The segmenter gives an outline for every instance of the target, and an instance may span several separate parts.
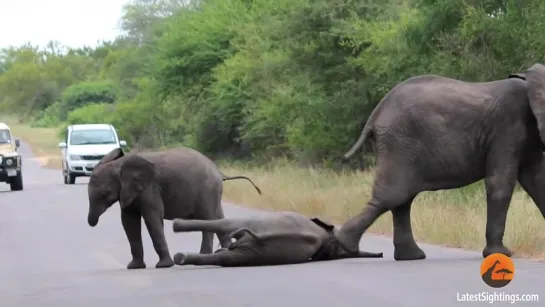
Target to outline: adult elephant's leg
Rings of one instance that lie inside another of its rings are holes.
[[[212,254],[181,253],[176,253],[174,256],[174,261],[176,265],[195,265],[199,266],[206,265],[212,265],[226,267],[249,266],[253,265],[252,261],[255,257],[252,251],[246,250],[245,251],[239,250],[228,250]]]
[[[379,163],[377,165],[377,172],[373,187],[372,198],[359,214],[349,219],[342,226],[335,235],[341,245],[347,252],[354,253],[359,250],[359,242],[364,232],[383,214],[388,211],[408,203],[413,199],[415,194],[409,185],[415,183],[414,178],[409,178],[412,173],[412,169],[403,170],[404,168],[393,163]]]
[[[545,158],[542,152],[536,150],[535,152],[524,157],[524,161],[519,170],[518,175],[518,180],[520,184],[533,201],[540,211],[543,217],[545,217],[545,191],[543,188],[545,185]]]
[[[129,208],[121,210],[121,215],[122,225],[126,234],[130,247],[131,251],[132,259],[127,266],[127,269],[135,269],[146,268],[146,265],[144,261],[144,256],[142,240],[141,233],[141,217],[140,212],[130,206]]]
[[[500,253],[510,257],[512,253],[503,243],[507,214],[517,178],[518,170],[518,162],[507,159],[497,159],[491,158],[487,163],[485,182],[487,201],[486,245],[483,251],[483,258],[493,253]]]
[[[155,202],[150,202],[147,198],[143,198],[142,206],[143,216],[144,220],[150,236],[152,240],[154,248],[160,260],[156,264],[155,268],[165,268],[172,267],[174,263],[170,255],[164,232],[163,205],[162,201],[155,198]]]
[[[410,215],[413,198],[411,198],[408,202],[391,210],[393,217],[393,223],[394,233],[393,237],[394,247],[394,260],[418,260],[425,259],[426,255],[417,244],[414,238],[411,223],[411,219]]]

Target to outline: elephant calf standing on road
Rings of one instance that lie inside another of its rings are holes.
[[[227,218],[219,220],[190,220],[174,219],[173,224],[173,232],[209,231],[217,233],[229,233],[229,238],[235,238],[236,241],[218,250],[213,254],[179,253],[174,255],[174,262],[178,265],[214,265],[226,267],[292,264],[314,261],[318,261],[348,258],[382,258],[384,254],[358,251],[349,254],[339,247],[333,235],[336,230],[334,226],[326,223],[317,218],[310,219],[300,214],[292,212],[275,212],[247,218]]]
[[[143,217],[155,250],[160,259],[155,268],[166,268],[175,265],[170,255],[164,233],[164,219],[171,220],[175,218],[212,220],[225,218],[221,204],[223,181],[235,179],[248,179],[261,195],[260,189],[249,178],[242,176],[227,177],[220,172],[215,164],[201,153],[190,148],[178,148],[163,151],[124,154],[121,149],[114,149],[98,163],[89,179],[88,190],[89,203],[88,224],[93,227],[97,225],[99,218],[110,206],[119,201],[121,208],[121,220],[131,248],[132,260],[126,268],[130,269],[145,268],[141,231],[141,218]],[[214,233],[203,231],[200,253],[212,253]],[[222,248],[228,246],[231,242],[226,233],[217,233]]]
[[[484,178],[487,200],[486,246],[483,250],[483,257],[498,252],[510,257],[512,253],[503,243],[506,219],[513,191],[517,180],[545,217],[545,159],[542,151],[545,140],[545,66],[536,63],[524,73],[514,74],[505,79],[488,82],[474,83],[433,75],[413,77],[397,85],[384,97],[371,114],[357,142],[344,157],[349,158],[369,139],[373,141],[376,154],[376,174],[371,199],[361,213],[348,220],[336,234],[338,240],[348,251],[357,249],[360,237],[376,219],[387,211],[391,211],[393,215],[395,260],[425,259],[426,255],[415,242],[412,231],[410,217],[411,205],[414,199],[420,192],[459,188]]]

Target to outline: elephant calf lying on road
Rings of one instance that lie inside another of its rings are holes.
[[[218,250],[213,254],[181,253],[174,254],[174,262],[178,265],[216,265],[225,267],[293,264],[314,261],[332,260],[346,258],[382,258],[384,253],[374,253],[358,251],[353,253],[347,253],[338,245],[334,235],[337,229],[332,225],[325,223],[317,218],[310,219],[300,214],[292,212],[275,212],[247,218],[226,218],[218,220],[192,220],[174,219],[173,224],[174,232],[204,231],[218,233],[230,233],[229,237],[236,239],[233,243]]]

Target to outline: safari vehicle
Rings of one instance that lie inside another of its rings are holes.
[[[97,163],[108,153],[113,150],[122,146],[126,146],[126,142],[118,139],[117,131],[111,124],[80,124],[78,125],[72,125],[68,126],[65,134],[66,140],[57,144],[62,151],[62,172],[65,184],[74,184],[77,177],[89,177]]]
[[[12,191],[19,191],[23,190],[22,167],[22,161],[21,157],[18,153],[17,150],[20,145],[19,139],[13,139],[10,129],[5,123],[0,122],[0,182],[5,182],[9,184]]]

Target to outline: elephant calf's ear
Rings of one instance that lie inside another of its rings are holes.
[[[319,226],[323,228],[329,232],[333,230],[334,229],[334,225],[327,223],[318,218],[312,218],[311,221],[315,223]]]
[[[524,80],[526,80],[526,74],[524,73],[513,73],[508,76],[508,78],[516,78]]]
[[[116,148],[111,151],[100,160],[95,167],[95,168],[99,166],[100,165],[113,161],[120,158],[124,156],[124,153],[122,149],[120,148]]]
[[[127,156],[120,169],[120,182],[121,188],[119,201],[122,209],[127,208],[154,179],[155,167],[153,163],[137,155],[132,156]]]

